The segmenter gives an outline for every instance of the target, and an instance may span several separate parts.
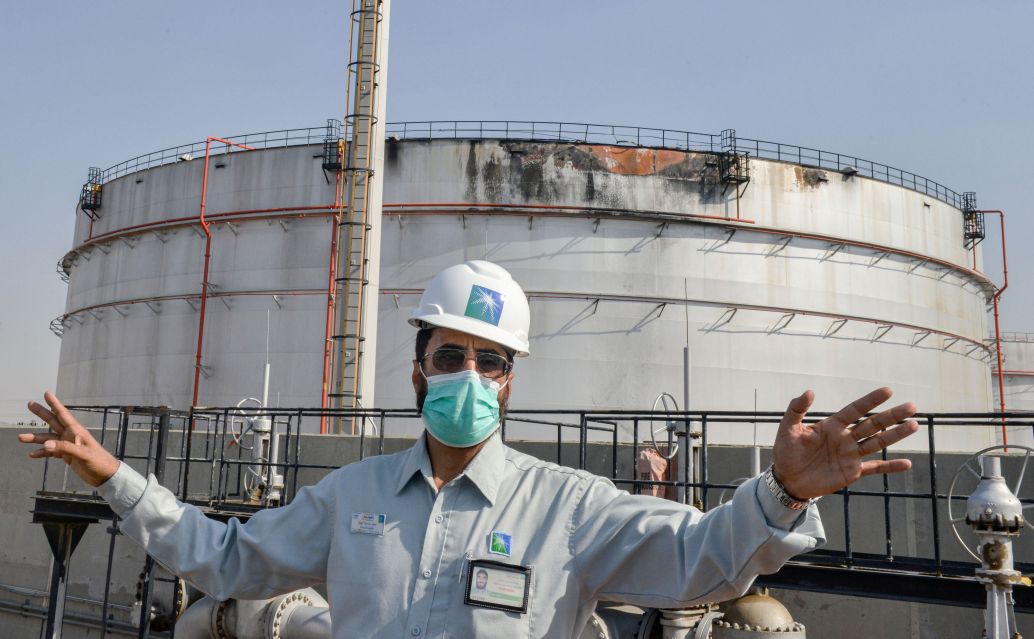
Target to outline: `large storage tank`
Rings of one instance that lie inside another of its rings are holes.
[[[530,408],[648,408],[662,390],[682,398],[685,349],[688,345],[691,409],[775,409],[806,387],[817,391],[820,409],[832,409],[876,385],[886,384],[927,411],[985,411],[993,409],[985,305],[994,285],[978,270],[980,251],[965,240],[961,195],[913,174],[844,156],[735,138],[639,129],[585,129],[583,133],[497,123],[498,127],[390,125],[385,158],[376,396],[364,404],[403,408],[414,404],[409,380],[414,332],[405,320],[434,272],[465,259],[488,259],[508,268],[531,296],[533,357],[519,362],[513,405]],[[59,266],[70,279],[66,314],[53,325],[63,336],[57,391],[71,404],[191,404],[205,240],[198,221],[204,162],[172,149],[115,166],[100,177],[101,207],[77,215],[73,248]],[[230,405],[259,392],[267,348],[272,365],[271,400],[282,406],[320,406],[336,177],[322,170],[320,129],[246,142],[259,150],[214,155],[207,187],[207,218],[212,224],[211,274],[198,404]],[[994,441],[990,430],[963,448]]]

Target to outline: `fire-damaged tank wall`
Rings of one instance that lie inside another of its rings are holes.
[[[931,196],[875,179],[752,158],[741,175],[729,175],[727,157],[712,153],[556,142],[389,139],[386,149],[376,396],[363,404],[387,407],[412,406],[410,378],[414,331],[406,322],[426,282],[437,270],[466,259],[490,259],[509,269],[531,297],[532,357],[517,362],[514,405],[547,408],[648,408],[662,390],[682,399],[684,348],[688,346],[692,409],[775,409],[807,387],[816,390],[819,409],[832,409],[882,383],[929,411],[984,411],[992,408],[990,349],[984,342],[989,281],[972,267],[975,258],[963,245],[961,211]],[[267,345],[272,366],[270,399],[282,406],[319,406],[321,398],[334,187],[321,168],[320,149],[312,145],[215,155],[208,184],[207,213],[214,238],[199,405],[230,405],[260,392]],[[78,214],[74,246],[63,262],[70,279],[57,391],[70,403],[188,406],[191,399],[205,240],[197,221],[203,164],[197,159],[133,172],[103,184],[104,204],[96,221]],[[994,432],[971,432],[938,444],[968,451],[994,442]]]
[[[926,195],[887,183],[784,163],[751,160],[749,182],[738,187],[723,181],[714,154],[573,144],[479,141],[388,142],[381,294],[394,298],[382,302],[378,403],[404,406],[410,397],[404,380],[412,358],[412,330],[405,322],[429,276],[446,265],[472,258],[495,260],[511,271],[532,297],[532,357],[518,363],[514,403],[526,407],[648,407],[660,391],[683,395],[683,347],[690,346],[690,399],[695,407],[748,409],[755,405],[775,409],[806,387],[816,390],[821,408],[832,409],[879,383],[893,386],[898,395],[939,410],[985,411],[991,407],[989,352],[982,343],[989,281],[969,267],[973,258],[963,245],[960,211]],[[992,433],[973,434],[965,449],[991,442]]]

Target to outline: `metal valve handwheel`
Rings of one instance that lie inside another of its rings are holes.
[[[679,451],[679,444],[673,441],[671,449],[667,454],[662,452],[656,438],[657,433],[673,430],[679,422],[674,420],[668,419],[663,427],[659,428],[653,428],[654,420],[650,420],[650,433],[652,445],[655,451],[663,458],[667,460],[673,459]],[[654,401],[652,411],[657,413],[659,404],[665,412],[678,412],[678,407],[677,402],[671,394],[663,391]]]
[[[250,402],[254,403],[257,408],[263,408],[264,406],[260,399],[249,397],[238,402],[235,410],[229,421],[229,431],[235,445],[244,450],[252,450],[254,445],[248,446],[244,444],[244,439],[247,434],[253,430],[255,424],[259,418],[254,414],[240,410],[246,403]],[[238,434],[234,426],[240,420],[246,424]]]
[[[962,463],[954,474],[950,483],[947,496],[948,515],[955,537],[969,555],[979,562],[981,558],[971,550],[960,534],[957,524],[966,520],[965,505],[962,514],[956,515],[957,508],[953,508],[956,486],[964,471],[971,473],[979,483],[982,478],[982,474],[977,459],[991,451],[1013,449],[1026,451],[1019,475],[1012,489],[1013,494],[1019,496],[1019,489],[1022,483],[1029,460],[1034,449],[1026,446],[1009,444],[1007,448],[1005,445],[998,445],[986,448],[973,454]],[[1034,525],[1025,516],[1022,521],[1025,526],[1034,530]],[[1023,511],[1034,507],[1034,503],[1022,505]]]

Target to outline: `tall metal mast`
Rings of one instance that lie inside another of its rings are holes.
[[[347,110],[344,119],[346,144],[342,150],[343,166],[339,175],[336,256],[333,329],[331,334],[333,371],[328,398],[329,407],[346,409],[373,405],[376,351],[376,329],[380,244],[386,77],[389,12],[389,0],[353,0],[350,18]],[[335,432],[355,431],[356,423],[345,424],[346,419],[337,418],[334,425]]]

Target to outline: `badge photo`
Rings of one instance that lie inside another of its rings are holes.
[[[471,560],[468,565],[467,583],[465,592],[464,603],[469,605],[521,613],[527,612],[531,580],[531,568],[527,566],[513,565],[487,560]]]

